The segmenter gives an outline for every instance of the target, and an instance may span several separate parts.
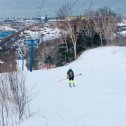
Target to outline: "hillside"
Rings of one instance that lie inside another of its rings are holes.
[[[100,47],[98,48],[92,49],[84,52],[77,60],[68,65],[63,67],[55,68],[49,70],[45,70],[33,71],[32,73],[28,72],[27,75],[27,84],[29,91],[33,88],[32,92],[29,96],[32,98],[31,105],[31,110],[34,114],[31,118],[25,121],[19,126],[126,126],[126,47]],[[69,88],[68,84],[68,79],[60,82],[56,82],[59,80],[66,77],[66,72],[70,67],[74,70],[75,74],[82,73],[83,75],[75,77],[75,81],[76,87]]]

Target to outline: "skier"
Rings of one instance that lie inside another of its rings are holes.
[[[72,87],[72,84],[75,88],[74,79],[74,73],[72,69],[70,67],[67,73],[67,79],[69,79],[69,86]]]

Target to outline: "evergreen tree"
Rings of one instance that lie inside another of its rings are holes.
[[[69,40],[70,39],[66,39],[68,40],[66,43],[60,44],[57,52],[56,61],[57,61],[56,66],[61,66],[74,60],[74,52],[72,43],[68,42]]]
[[[93,45],[92,38],[86,35],[83,29],[79,34],[78,36],[77,43],[77,54],[80,54],[83,50],[84,52],[87,48],[91,48]]]

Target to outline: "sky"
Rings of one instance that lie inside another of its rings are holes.
[[[66,1],[58,0],[0,0],[0,17],[34,17],[42,15],[40,16],[45,16],[46,14],[50,16],[54,16],[56,15],[56,11],[64,4],[66,4],[68,3],[72,5],[75,1],[76,3],[73,7],[73,13],[77,15],[82,14],[89,6],[91,2],[91,0],[64,0]],[[126,14],[126,1],[124,0],[92,0],[92,4],[91,8],[94,9],[100,8],[105,6],[109,6],[110,8],[116,12],[120,13],[125,16]],[[43,9],[40,9],[41,8]]]

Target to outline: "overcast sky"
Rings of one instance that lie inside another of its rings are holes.
[[[85,11],[84,10],[88,8],[91,2],[91,0],[65,0],[66,1],[60,0],[0,0],[0,17],[15,17],[13,16],[20,17],[32,17],[40,15],[40,13],[44,16],[46,14],[50,16],[55,16],[56,11],[61,7],[61,5],[68,3],[72,4],[76,1],[76,3],[73,8],[73,13],[77,14],[81,14]],[[100,8],[106,6],[110,7],[110,8],[116,12],[120,13],[125,16],[126,16],[126,0],[92,0],[92,9],[95,9]],[[40,10],[41,6],[43,8]],[[43,1],[45,1],[44,4],[43,3]],[[43,6],[41,5],[43,4]]]

